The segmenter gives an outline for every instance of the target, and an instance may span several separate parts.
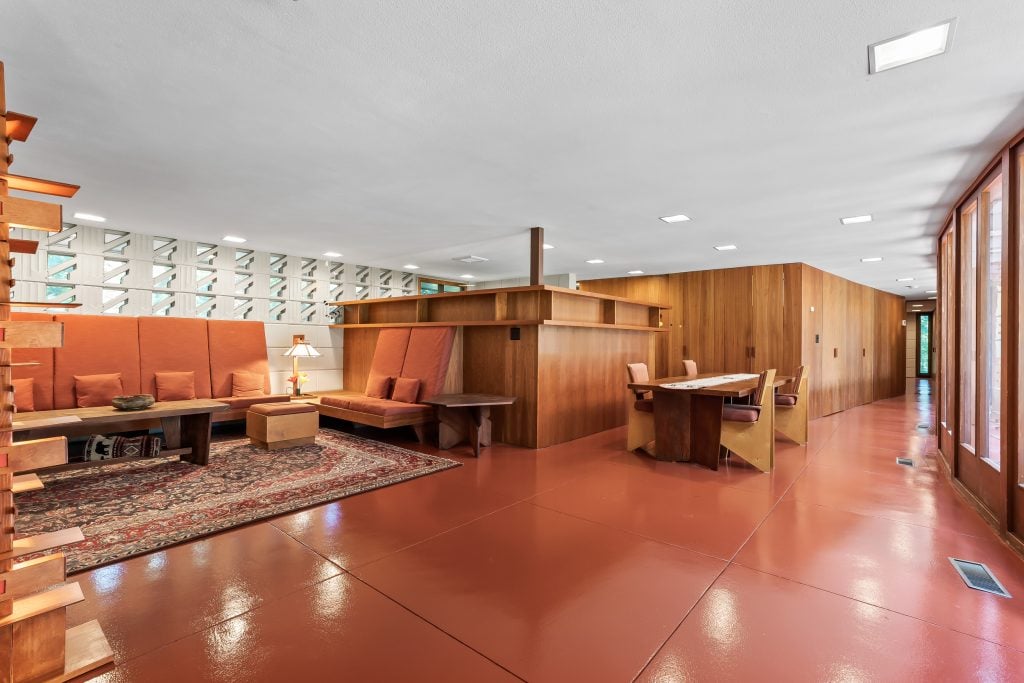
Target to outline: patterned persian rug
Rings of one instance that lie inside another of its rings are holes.
[[[169,458],[106,465],[42,476],[45,489],[21,494],[17,497],[19,537],[80,525],[86,540],[64,548],[69,573],[141,554],[246,523],[459,466],[458,462],[322,428],[315,444],[268,452],[250,446],[247,438],[213,443],[208,466],[199,466]]]

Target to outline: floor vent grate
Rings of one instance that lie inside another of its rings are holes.
[[[914,463],[913,459],[905,457],[897,457],[896,462],[897,464],[910,467],[914,467]]]
[[[1012,597],[984,564],[953,558],[948,558],[969,588],[990,593],[1003,597],[1010,598]]]
[[[931,425],[929,424],[918,424],[916,429],[920,430],[927,431],[931,429]]]

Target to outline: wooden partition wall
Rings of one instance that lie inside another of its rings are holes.
[[[1024,555],[1024,403],[1024,373],[1021,369],[1024,340],[1021,305],[1024,286],[1021,263],[1024,258],[1024,130],[1012,139],[963,193],[951,211],[937,239],[938,293],[937,428],[941,460],[959,493],[964,496],[1011,545]]]
[[[546,285],[445,294],[343,302],[344,322],[335,326],[344,328],[344,388],[359,391],[364,390],[379,330],[386,327],[455,326],[457,330],[445,391],[491,393],[517,397],[514,405],[494,409],[493,436],[496,441],[539,449],[626,424],[626,364],[646,361],[656,372],[655,339],[663,335],[659,323],[663,306],[619,297],[591,294]]]
[[[904,298],[858,284],[801,263],[792,263],[636,277],[584,281],[579,284],[583,290],[665,303],[662,322],[668,333],[657,338],[656,359],[665,376],[683,374],[682,359],[695,359],[700,371],[757,372],[774,367],[782,374],[793,374],[800,364],[808,367],[811,417],[818,417],[905,392]]]

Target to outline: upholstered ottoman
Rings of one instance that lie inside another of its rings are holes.
[[[267,450],[271,450],[314,443],[319,424],[319,414],[313,405],[306,403],[267,403],[251,405],[246,413],[246,433],[253,445]]]

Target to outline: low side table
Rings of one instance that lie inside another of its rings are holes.
[[[489,446],[491,442],[491,425],[490,412],[492,406],[512,405],[515,401],[515,397],[485,394],[462,393],[464,394],[445,394],[436,396],[422,403],[436,406],[440,424],[438,434],[440,448],[446,450],[467,439],[473,447],[475,456],[479,458],[481,446]]]

